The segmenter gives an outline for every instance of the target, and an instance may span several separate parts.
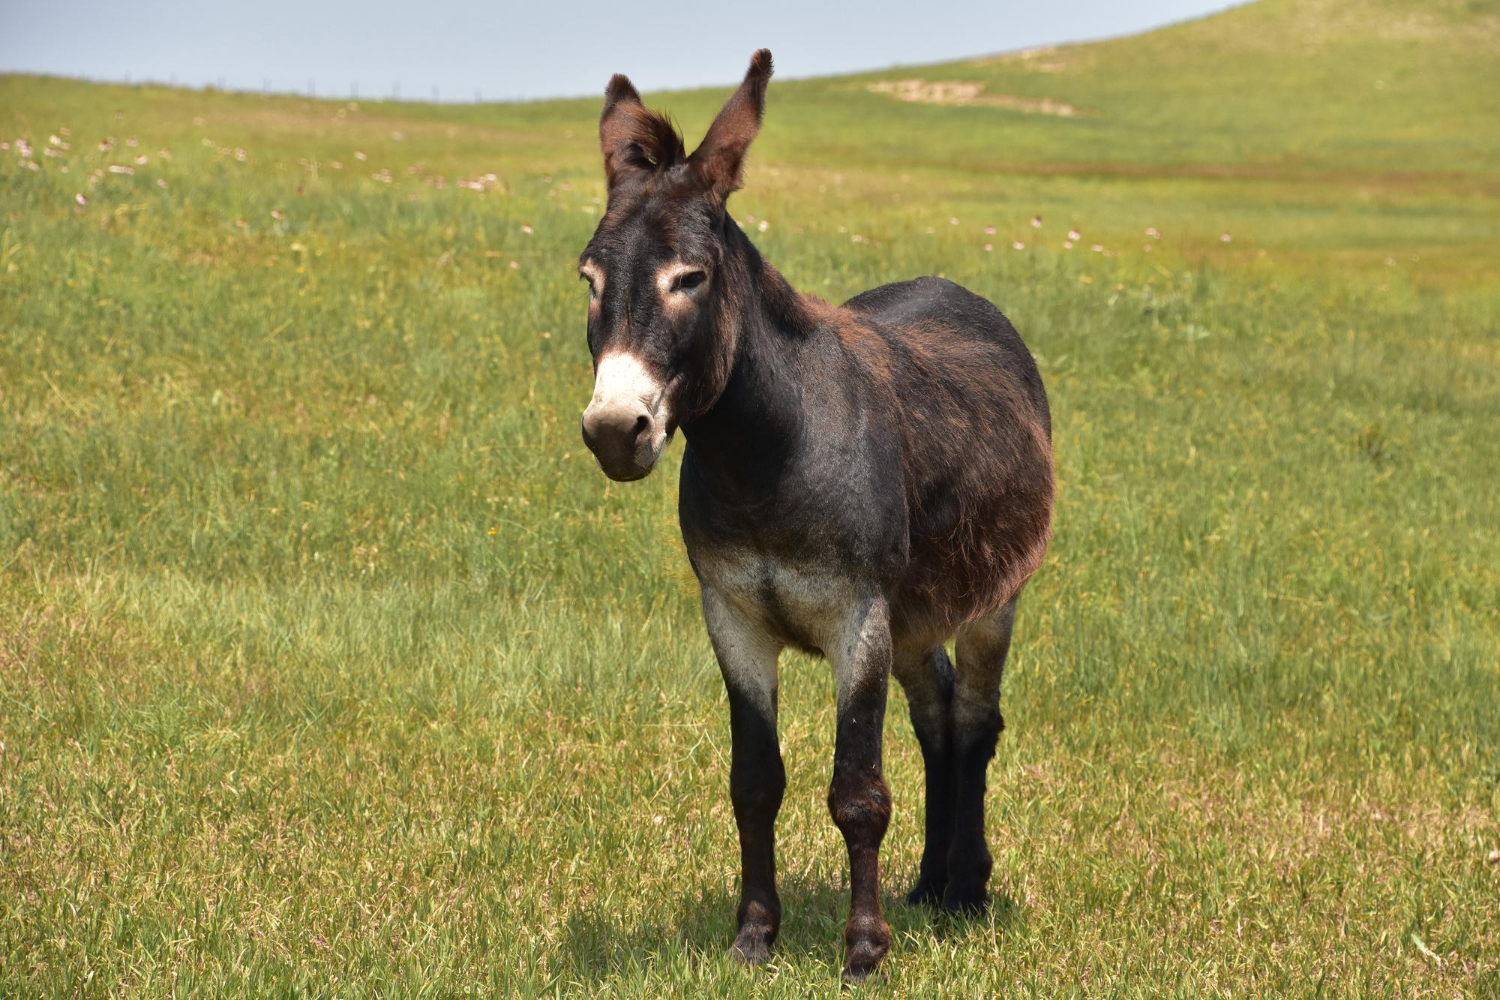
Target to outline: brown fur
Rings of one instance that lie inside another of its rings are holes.
[[[663,171],[684,160],[686,156],[682,138],[673,124],[666,116],[648,109],[642,104],[638,92],[625,76],[617,74],[609,82],[599,128],[608,188],[613,191],[628,174],[641,172],[652,173]]]

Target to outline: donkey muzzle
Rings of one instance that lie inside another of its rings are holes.
[[[669,428],[669,412],[664,383],[639,359],[631,353],[615,351],[602,356],[597,363],[594,395],[583,415],[581,429],[583,441],[595,456],[606,475],[617,481],[628,481],[642,478],[652,470],[663,449]]]
[[[595,456],[603,472],[614,481],[639,480],[651,472],[660,454],[656,421],[643,403],[637,401],[611,402],[603,404],[592,404],[586,409],[581,422],[582,440]]]

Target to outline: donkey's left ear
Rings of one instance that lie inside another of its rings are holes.
[[[758,132],[764,111],[767,85],[773,71],[772,58],[769,50],[761,49],[755,52],[742,84],[721,110],[710,127],[703,141],[690,157],[689,162],[700,183],[721,202],[742,185],[743,164],[747,150]]]

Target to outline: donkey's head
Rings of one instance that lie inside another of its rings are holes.
[[[651,471],[677,425],[705,412],[722,393],[735,358],[735,324],[729,321],[738,289],[732,267],[736,228],[724,209],[728,195],[740,186],[745,153],[759,129],[772,62],[769,50],[756,51],[742,85],[723,107],[696,152],[687,156],[680,136],[667,118],[646,108],[627,77],[615,74],[607,88],[600,128],[609,206],[580,260],[579,271],[589,287],[588,341],[597,374],[593,396],[582,418],[582,437],[609,478],[622,481],[642,478]]]

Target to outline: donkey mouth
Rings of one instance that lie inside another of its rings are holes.
[[[601,469],[609,479],[618,482],[633,482],[644,478],[650,474],[654,469],[655,464],[654,460],[643,464],[635,462],[625,466],[614,466],[607,464],[601,459],[599,463]]]
[[[651,433],[644,433],[634,437],[593,432],[585,421],[582,431],[583,441],[594,455],[601,470],[609,479],[620,482],[629,482],[644,478],[653,471],[664,449],[667,435],[657,436]]]

